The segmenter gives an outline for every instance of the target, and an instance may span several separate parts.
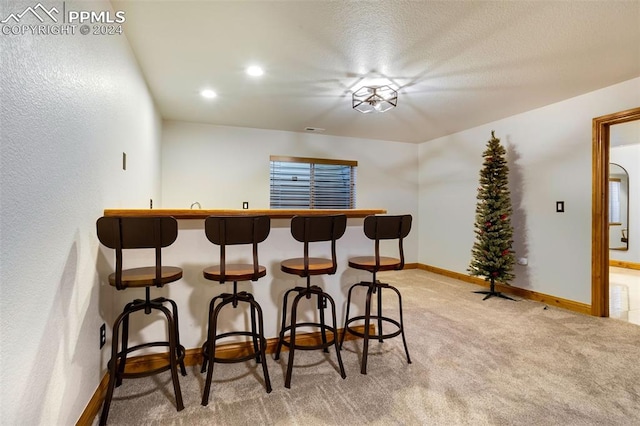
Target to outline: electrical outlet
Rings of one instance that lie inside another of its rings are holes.
[[[106,326],[104,322],[100,327],[100,349],[104,348],[103,347],[106,343]]]
[[[556,201],[556,212],[564,212],[564,201]]]
[[[245,201],[244,203],[243,201],[242,208],[244,209],[248,209],[249,207],[249,203]]]
[[[323,297],[318,300],[318,309],[323,309],[327,308],[327,299],[324,297]]]

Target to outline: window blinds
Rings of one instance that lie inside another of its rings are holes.
[[[355,207],[355,181],[356,163],[339,161],[306,159],[290,158],[283,160],[272,158],[270,165],[270,208],[275,209],[349,209]]]

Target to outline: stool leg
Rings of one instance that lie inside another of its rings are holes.
[[[206,406],[208,405],[214,366],[215,346],[217,323],[218,316],[221,309],[226,303],[222,302],[215,307],[213,314],[213,319],[210,318],[208,334],[208,360],[210,364],[207,371],[207,375],[201,405]]]
[[[372,293],[376,286],[372,283],[369,287],[366,298],[365,311],[365,317],[363,347],[362,363],[361,370],[361,374],[366,374],[366,371],[368,352],[369,337],[370,331],[369,332],[371,317],[371,299]]]
[[[403,317],[402,302],[402,298],[400,292],[394,287],[388,287],[390,288],[397,293],[399,304],[399,311],[400,325],[401,333],[407,359],[408,364],[412,363],[410,358],[407,344],[404,331]]]
[[[262,360],[263,373],[265,381],[265,385],[267,393],[271,393],[272,389],[267,366],[266,353],[266,340],[264,337],[263,315],[262,310],[259,304],[252,298],[249,302],[251,305],[252,311],[256,310],[258,319],[259,334],[260,346],[259,355]]]
[[[355,286],[356,285],[354,285],[349,288],[347,301],[344,325],[342,334],[340,338],[339,348],[341,351],[345,337],[348,332],[348,328],[349,314],[351,297],[352,291]]]
[[[285,380],[285,387],[290,388],[291,379],[295,350],[296,325],[297,309],[300,298],[306,296],[306,292],[303,291],[296,295],[292,304],[291,317],[290,340],[289,354],[288,359],[287,370]]]
[[[181,355],[180,350],[181,352],[181,347],[179,334],[178,311],[177,305],[174,301],[170,299],[162,298],[163,299],[162,303],[167,302],[171,304],[172,308],[174,325],[175,329],[176,343],[176,357],[179,359]],[[186,376],[187,374],[184,362],[184,358],[183,356],[179,363],[180,368],[182,376]]]
[[[178,363],[176,357],[174,356],[177,352],[177,338],[174,331],[176,330],[174,320],[170,311],[164,306],[161,305],[157,308],[166,316],[168,324],[169,344],[169,353],[170,367],[176,401],[176,405],[177,411],[182,411],[184,407],[177,370],[178,370]]]
[[[115,387],[119,387],[122,383],[122,375],[124,372],[127,356],[128,342],[129,320],[129,316],[128,314],[123,317],[122,328],[122,341],[121,345],[122,351],[122,358],[119,364],[118,368],[118,372],[116,375],[116,382]],[[126,312],[132,313],[131,308],[136,304],[135,301],[126,304],[123,313]],[[117,341],[116,344],[117,347]]]
[[[283,299],[282,319],[279,337],[277,346],[276,351],[274,357],[275,360],[279,360],[280,354],[284,339],[284,335],[286,326],[286,321],[288,297],[290,293],[298,290],[290,289],[285,292]]]
[[[350,304],[352,292],[356,287],[360,286],[369,287],[369,285],[363,282],[359,282],[351,286],[348,292],[348,296],[346,309],[345,320],[343,331],[340,341],[340,350],[342,347],[346,334],[351,332],[348,325],[350,323],[349,318]]]
[[[129,313],[127,307],[131,304],[127,304],[124,311],[119,315],[114,323],[112,333],[112,342],[111,359],[109,362],[109,380],[99,424],[102,426],[106,425],[114,390],[116,384],[117,372],[119,329],[120,326],[124,319],[128,320]],[[121,364],[125,364],[123,360]]]
[[[346,378],[346,375],[341,357],[340,350],[338,343],[338,339],[336,334],[337,332],[337,323],[335,302],[331,297],[324,293],[324,297],[330,302],[332,311],[332,315],[334,332],[333,340],[336,351],[336,354],[340,370],[341,377],[344,379]]]
[[[254,349],[254,353],[256,354],[256,362],[261,364],[261,360],[265,358],[261,356],[261,351],[259,350],[257,333],[256,320],[256,306],[255,308],[256,303],[253,296],[247,293],[246,296],[250,306],[251,326],[251,330]],[[259,335],[262,336],[262,333]]]
[[[383,334],[382,323],[383,325],[382,316],[382,287],[378,286],[378,283],[373,284],[376,285],[377,289],[377,295],[378,323],[378,329],[377,334],[380,336],[384,335]],[[379,342],[381,343],[383,342],[383,338],[379,336]]]
[[[209,306],[208,325],[207,333],[209,333],[211,329],[212,325],[211,321],[212,321],[215,303],[218,299],[223,297],[219,295],[211,299]],[[208,344],[210,338],[208,338],[203,345],[202,349],[203,359],[203,363],[201,369],[201,374],[207,371],[208,360],[208,356],[206,354],[205,348]]]
[[[327,344],[326,329],[325,323],[324,312],[323,302],[327,299],[324,293],[321,292],[317,294],[319,314],[320,318],[322,343],[325,345]],[[323,352],[328,353],[329,351],[327,347],[323,348]],[[335,327],[335,322],[334,325],[334,330],[338,330]],[[334,335],[334,340],[336,337]]]

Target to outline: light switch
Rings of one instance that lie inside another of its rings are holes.
[[[564,212],[564,201],[556,201],[556,212]]]

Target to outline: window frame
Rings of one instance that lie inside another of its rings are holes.
[[[356,204],[356,173],[358,162],[353,160],[330,159],[307,157],[299,157],[275,155],[270,155],[270,162],[269,182],[270,194],[269,200],[271,209],[319,209],[354,209]],[[308,205],[304,206],[282,206],[282,202],[274,203],[274,162],[281,163],[292,163],[305,164],[309,165]],[[349,207],[322,206],[318,207],[317,200],[314,189],[318,187],[317,183],[322,182],[321,180],[316,180],[316,176],[317,165],[345,166],[349,168],[348,172],[349,176],[348,200],[343,200],[348,202]]]

